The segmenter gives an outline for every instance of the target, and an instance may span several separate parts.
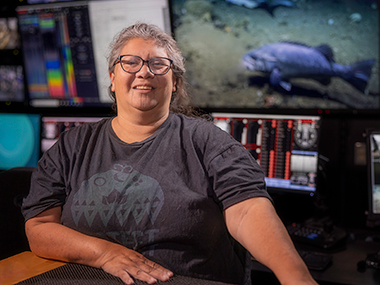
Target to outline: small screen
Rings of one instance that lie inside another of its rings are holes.
[[[65,131],[80,125],[87,122],[96,122],[102,119],[102,117],[69,117],[61,116],[63,117],[44,116],[42,119],[41,145],[41,151],[42,153],[49,149],[58,139],[61,133]]]
[[[370,142],[370,162],[369,160],[370,168],[370,198],[372,213],[375,214],[380,214],[380,131],[377,133],[372,133],[369,138]]]
[[[25,98],[24,94],[24,82],[23,67],[20,65],[0,65],[0,101],[9,102],[24,102]]]
[[[0,170],[5,170],[16,167],[36,167],[40,154],[40,115],[34,114],[22,114],[0,113]]]
[[[5,104],[7,108],[15,103],[18,105],[25,102],[24,73],[22,63],[22,57],[20,51],[20,38],[18,30],[18,22],[16,17],[0,17],[0,102]]]
[[[62,104],[75,105],[100,104],[94,61],[88,11],[87,5],[83,4],[68,6],[40,6],[25,6],[25,8],[18,8],[20,31],[22,38],[27,83],[29,96],[32,106],[58,106]]]
[[[317,182],[318,148],[318,139],[320,118],[317,116],[299,116],[277,115],[213,113],[214,123],[222,129],[229,133],[245,147],[257,161],[265,172],[265,178],[268,189],[290,190],[292,191],[307,192],[311,194],[315,193]]]
[[[17,18],[15,17],[8,17],[6,18],[0,18],[0,50],[15,49],[21,48],[20,47],[20,38],[18,33],[17,22]]]

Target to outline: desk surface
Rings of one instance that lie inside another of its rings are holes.
[[[44,259],[37,256],[29,251],[27,251],[10,257],[0,261],[0,284],[4,285],[13,284],[20,282],[29,278],[67,264],[63,262]]]
[[[359,272],[357,266],[358,262],[365,260],[368,254],[372,254],[378,252],[380,249],[380,243],[376,242],[356,241],[347,242],[346,248],[333,254],[332,265],[325,270],[320,272],[316,271],[311,272],[314,278],[317,280],[332,282],[339,284],[362,285],[380,285],[380,270],[372,268],[368,268],[363,272]]]
[[[124,284],[120,279],[100,269],[79,264],[59,262],[40,258],[30,252],[25,252],[0,261],[0,285],[20,283],[21,284],[37,284],[50,285],[54,284],[58,285],[65,284],[88,284],[111,285]],[[227,283],[216,281],[207,280],[177,275],[175,275],[167,282],[173,285],[233,285]],[[139,280],[135,280],[135,285],[147,285],[148,283]],[[161,284],[165,282],[157,282]]]

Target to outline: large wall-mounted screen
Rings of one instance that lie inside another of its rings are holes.
[[[173,31],[186,59],[187,75],[194,98],[195,105],[206,108],[255,108],[344,110],[351,109],[379,109],[379,20],[378,1],[374,0],[359,1],[345,0],[338,1],[324,0],[307,1],[223,0],[208,1],[188,0],[172,0],[172,9]]]

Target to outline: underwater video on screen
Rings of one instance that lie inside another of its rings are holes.
[[[254,108],[301,109],[379,109],[379,14],[377,0],[212,0],[208,1],[188,0],[172,0],[172,16],[173,32],[186,60],[186,76],[193,99],[193,104],[202,108]]]

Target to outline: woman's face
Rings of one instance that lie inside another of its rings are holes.
[[[164,75],[156,75],[151,73],[146,62],[139,72],[133,74],[125,72],[121,67],[120,63],[117,63],[113,73],[110,73],[112,91],[115,92],[117,103],[118,115],[131,114],[131,111],[153,111],[168,113],[172,94],[175,90],[175,79],[171,69]],[[139,38],[135,38],[128,41],[121,50],[120,55],[135,55],[140,57],[146,61],[153,57],[168,57],[164,48],[157,46],[153,40],[146,40]]]

